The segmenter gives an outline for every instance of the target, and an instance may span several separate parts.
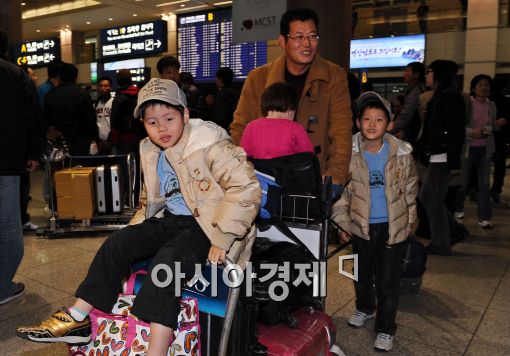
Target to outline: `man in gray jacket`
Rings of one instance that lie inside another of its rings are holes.
[[[419,131],[421,127],[421,123],[418,114],[419,95],[425,91],[425,66],[420,62],[411,62],[406,67],[403,74],[404,80],[407,84],[408,88],[405,92],[405,97],[402,109],[398,116],[394,119],[394,126],[390,132],[402,139],[414,145]]]

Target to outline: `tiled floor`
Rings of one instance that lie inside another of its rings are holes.
[[[397,319],[398,329],[393,350],[389,355],[510,355],[510,209],[494,209],[494,230],[482,230],[476,226],[474,203],[467,203],[465,223],[472,235],[454,247],[454,255],[450,257],[429,256],[423,285],[419,295],[401,295]],[[69,305],[73,299],[73,293],[86,272],[87,268],[104,237],[85,237],[47,240],[28,233],[25,237],[25,255],[15,280],[26,283],[27,291],[25,296],[0,307],[0,355],[67,355],[66,347],[62,345],[36,344],[19,339],[15,335],[16,326],[36,323],[63,305]],[[354,293],[352,282],[338,273],[338,258],[333,258],[328,265],[328,287],[327,310],[334,318],[337,329],[337,342],[347,355],[367,355],[374,354],[372,346],[374,336],[372,319],[364,328],[354,329],[347,326],[346,321],[354,307]],[[30,210],[33,222],[40,225],[47,224],[47,217],[43,215],[40,186],[41,173],[37,172],[33,177],[32,199]],[[506,190],[504,196],[510,199],[510,192]],[[341,254],[351,253],[347,250]]]

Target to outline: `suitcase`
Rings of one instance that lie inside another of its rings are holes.
[[[401,268],[400,291],[404,293],[408,293],[413,294],[418,293],[422,283],[422,278],[426,269],[427,253],[423,244],[412,235],[408,239],[408,244],[405,250],[405,254],[402,260]]]
[[[257,237],[252,252],[252,265],[253,270],[257,275],[262,277],[269,273],[268,269],[262,268],[263,264],[271,264],[278,265],[279,271],[284,272],[284,266],[282,262],[288,263],[289,272],[288,277],[287,288],[288,294],[284,301],[276,301],[271,298],[269,293],[272,283],[275,283],[281,279],[278,272],[265,281],[254,280],[254,289],[259,303],[258,322],[268,325],[273,325],[279,323],[284,323],[292,327],[296,322],[293,312],[303,306],[312,306],[319,308],[318,304],[313,296],[313,284],[308,286],[304,282],[294,285],[294,283],[299,277],[299,271],[295,266],[300,264],[312,266],[313,258],[306,248],[290,242],[273,242],[265,238]],[[282,291],[279,286],[275,291],[278,295]]]
[[[304,307],[294,312],[299,324],[293,329],[284,324],[279,324],[270,326],[259,324],[258,331],[258,341],[267,347],[267,356],[299,356],[322,355],[343,355],[342,351],[335,345],[336,335],[336,328],[330,316],[320,311],[308,307]]]
[[[102,165],[97,167],[95,172],[97,207],[98,212],[104,214],[121,213],[123,209],[121,179],[121,170],[118,164],[112,165]]]
[[[200,355],[207,356],[215,356],[219,354],[220,341],[223,328],[229,295],[229,288],[222,280],[223,267],[219,267],[218,272],[218,286],[216,296],[212,296],[212,286],[205,286],[199,281],[192,287],[185,285],[182,290],[182,296],[196,299],[198,304],[200,329]],[[257,341],[257,317],[258,305],[254,297],[245,297],[245,283],[238,288],[242,288],[233,319],[226,354],[230,356],[236,356],[265,355],[266,348]],[[146,260],[133,265],[131,269],[132,273],[141,270],[148,270],[152,261]],[[133,288],[134,294],[137,294],[146,276],[141,274],[136,277]],[[210,265],[202,269],[202,275],[207,281],[211,281],[212,270]]]

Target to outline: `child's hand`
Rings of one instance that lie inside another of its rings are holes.
[[[347,243],[349,242],[351,238],[350,234],[346,233],[348,232],[342,231],[340,233],[340,239],[341,243]]]
[[[208,259],[210,263],[214,264],[218,264],[219,262],[223,263],[225,259],[226,253],[226,251],[215,246],[211,246],[210,251],[209,249]]]

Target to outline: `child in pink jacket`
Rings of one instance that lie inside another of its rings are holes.
[[[315,152],[306,131],[300,124],[294,121],[294,117],[297,109],[298,101],[297,95],[290,85],[283,83],[274,83],[263,92],[261,100],[261,111],[265,117],[256,119],[248,124],[243,133],[241,140],[240,145],[246,152],[247,156],[256,159],[268,159],[290,155],[305,152]]]

